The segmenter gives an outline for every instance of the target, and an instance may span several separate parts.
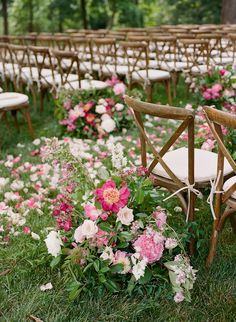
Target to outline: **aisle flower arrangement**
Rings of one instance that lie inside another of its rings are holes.
[[[78,147],[71,142],[68,146],[57,146],[53,148],[49,143],[51,154],[64,171],[64,187],[52,202],[52,215],[55,220],[55,228],[50,231],[45,239],[48,252],[52,257],[51,267],[62,266],[68,285],[71,300],[75,298],[82,292],[92,293],[96,291],[101,293],[106,289],[114,292],[125,291],[129,294],[136,293],[141,294],[159,292],[163,289],[172,286],[175,302],[191,301],[190,292],[196,278],[196,272],[192,267],[185,251],[182,239],[186,237],[186,233],[178,234],[168,223],[168,215],[166,211],[158,206],[158,194],[152,183],[152,178],[147,175],[147,170],[142,167],[128,167],[127,160],[123,153],[123,147],[119,144],[110,144],[109,149],[111,155],[111,172],[104,165],[98,169],[99,179],[95,182],[91,179],[87,170],[82,164]]]
[[[107,81],[109,87],[101,92],[94,92],[90,93],[86,92],[79,92],[77,91],[73,93],[65,91],[61,92],[56,102],[56,109],[55,114],[58,119],[60,124],[62,127],[62,132],[68,135],[85,138],[94,138],[107,136],[111,133],[118,132],[128,127],[130,123],[131,118],[127,108],[124,103],[123,98],[126,88],[123,82],[121,82],[117,77],[112,77],[112,79]]]
[[[195,90],[198,103],[201,105],[214,105],[217,109],[229,111],[235,114],[236,110],[236,71],[235,67],[226,67],[222,68],[213,66],[209,69],[207,74],[202,76],[197,79],[196,86]]]

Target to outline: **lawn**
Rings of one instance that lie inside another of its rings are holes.
[[[0,322],[27,321],[34,316],[44,321],[51,322],[79,321],[84,322],[126,321],[171,322],[236,321],[236,250],[235,246],[236,236],[232,234],[229,224],[221,236],[216,257],[210,269],[205,267],[205,260],[208,249],[208,243],[211,230],[212,218],[206,200],[207,192],[203,201],[198,202],[196,216],[198,224],[197,229],[199,236],[197,253],[192,259],[193,267],[199,270],[192,296],[192,302],[176,304],[172,299],[165,296],[165,291],[155,296],[137,296],[129,297],[122,294],[116,295],[108,293],[103,297],[95,293],[91,295],[82,295],[74,301],[68,300],[68,291],[66,287],[66,278],[59,269],[51,270],[50,265],[50,260],[43,240],[36,240],[25,234],[20,234],[11,238],[9,242],[0,244]],[[37,147],[32,143],[23,120],[20,118],[20,135],[16,132],[13,126],[8,130],[3,123],[0,129],[1,144],[0,159],[5,160],[9,154],[14,156],[23,155],[18,165],[27,161],[36,165],[41,162],[39,157],[31,154]],[[37,111],[32,110],[31,114],[33,124],[37,137],[45,137],[60,136],[61,131],[54,116],[54,104],[51,99],[45,102],[45,108],[42,114]],[[53,225],[53,219],[47,206],[41,212],[31,211],[27,221],[32,231],[38,234],[47,226]],[[178,202],[173,198],[165,206],[173,215],[173,221],[178,225],[184,223],[184,215],[173,211]],[[180,83],[178,96],[174,101],[174,105],[182,107],[188,102],[193,102],[191,95],[187,98],[185,96],[183,83]],[[136,128],[129,129],[124,137],[131,136],[133,140],[125,142],[125,148],[127,152],[133,149],[137,134]],[[52,282],[53,289],[45,292],[40,291],[40,285]],[[160,88],[161,94],[155,96],[155,100],[162,103],[166,103],[164,91]],[[0,166],[0,178],[8,173],[2,162]],[[164,129],[171,126],[167,122],[158,125]],[[94,141],[88,141],[89,149],[94,150]],[[151,130],[155,133],[156,122]],[[162,137],[166,137],[166,132]]]

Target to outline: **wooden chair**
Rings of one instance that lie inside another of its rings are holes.
[[[141,160],[142,166],[147,167],[149,174],[153,174],[155,178],[154,183],[157,186],[163,187],[177,196],[183,209],[186,213],[187,221],[194,221],[194,205],[196,196],[201,196],[199,189],[211,186],[211,180],[215,178],[217,174],[217,154],[209,151],[194,148],[194,112],[187,110],[169,106],[159,105],[142,102],[129,97],[125,95],[125,101],[131,111],[140,134],[141,150]],[[154,117],[177,120],[182,122],[164,145],[158,153],[156,148],[152,143],[148,135],[145,130],[142,115],[147,115]],[[187,139],[188,148],[175,148],[170,151],[170,149],[186,130],[188,131],[187,135]],[[224,175],[228,175],[233,171],[230,165],[226,159],[224,166]],[[147,148],[149,148],[154,157],[152,161],[148,160],[147,155]],[[182,194],[187,191],[188,197],[188,203]],[[193,243],[192,241],[191,252],[193,252]]]
[[[9,125],[7,121],[7,112],[11,112],[12,116],[13,116],[16,129],[19,131],[19,126],[17,118],[17,113],[20,112],[22,113],[27,123],[30,135],[34,138],[34,131],[31,122],[29,111],[29,103],[28,96],[20,93],[10,92],[6,92],[4,93],[0,93],[0,113],[1,119],[5,119],[6,124],[9,128]]]
[[[80,71],[82,75],[85,75],[86,73],[91,74],[93,73],[93,53],[92,48],[91,41],[87,39],[84,37],[71,37],[71,48],[72,50],[77,52],[79,57],[80,65],[79,64]]]
[[[106,89],[108,85],[104,82],[96,80],[81,79],[80,67],[80,63],[79,58],[77,52],[52,50],[52,53],[57,60],[58,64],[58,71],[60,75],[60,87],[64,88],[64,89],[73,91],[74,90],[86,90],[90,91],[95,90],[101,90]]]
[[[234,216],[236,212],[236,163],[233,159],[226,148],[224,144],[224,137],[222,131],[222,126],[236,130],[236,116],[232,114],[217,110],[211,107],[203,107],[204,111],[206,120],[218,145],[218,160],[217,175],[215,181],[215,185],[212,192],[216,192],[214,212],[214,220],[209,252],[206,264],[209,266],[212,262],[216,252],[217,243],[219,234],[222,230],[224,226],[226,220],[229,218],[232,226],[233,232],[236,233],[236,220]],[[234,172],[234,176],[231,176],[229,179],[225,181],[223,175],[223,171],[225,160],[230,164]],[[222,208],[225,204],[226,208],[222,212]]]
[[[147,97],[148,101],[151,102],[152,100],[153,84],[162,82],[166,87],[168,99],[170,105],[172,100],[171,95],[171,76],[169,72],[161,70],[149,68],[148,45],[144,43],[122,42],[120,44],[124,51],[124,56],[126,60],[128,66],[128,70],[127,79],[130,89],[134,84],[140,84],[144,87]]]

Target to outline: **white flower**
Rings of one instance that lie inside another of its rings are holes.
[[[177,303],[178,303],[182,302],[185,298],[182,292],[177,292],[174,297],[174,301]]]
[[[10,180],[3,177],[0,177],[0,190],[2,190],[6,185],[9,181]]]
[[[31,232],[31,237],[35,240],[40,240],[40,236],[37,234],[33,232]]]
[[[120,103],[117,103],[115,106],[116,111],[122,111],[124,109],[124,105]]]
[[[147,265],[147,261],[144,259],[143,259],[133,266],[132,271],[133,274],[136,280],[138,280],[142,277],[143,277],[145,273],[145,269]]]
[[[108,246],[106,246],[103,252],[100,257],[104,260],[109,260],[111,262],[115,261],[114,260],[114,256],[112,248]]]
[[[119,273],[122,274],[127,274],[131,269],[130,261],[128,257],[121,257],[117,259],[114,262],[114,264],[123,264],[123,270]]]
[[[75,230],[74,234],[74,238],[77,244],[78,243],[82,243],[84,241],[85,237],[82,233],[82,226],[80,226]]]
[[[96,105],[95,111],[97,112],[95,113],[102,114],[106,113],[106,107],[103,105]]]
[[[51,290],[53,287],[51,283],[51,282],[48,283],[44,285],[41,285],[40,288],[41,291]]]
[[[116,126],[116,125],[115,121],[111,118],[109,117],[102,121],[101,125],[102,129],[109,133],[113,131],[114,131],[114,130]]]
[[[174,248],[178,245],[177,240],[173,238],[167,238],[165,242],[165,248],[169,249],[173,249]]]
[[[107,145],[110,152],[111,152],[112,156],[112,164],[114,168],[119,170],[125,167],[126,167],[127,163],[127,159],[128,158],[124,157],[123,149],[124,149],[122,145],[120,143],[114,144],[111,142],[110,141]]]
[[[41,142],[40,139],[35,139],[32,143],[37,146],[38,144],[39,146]]]
[[[24,182],[19,180],[14,180],[10,186],[13,191],[17,191],[23,189],[24,187]]]
[[[106,113],[101,116],[101,120],[103,121],[107,119],[111,119],[110,115],[109,115]]]
[[[85,220],[82,225],[81,227],[81,231],[82,235],[83,235],[87,238],[91,238],[95,236],[94,235],[98,232],[98,227],[94,221],[90,220]]]
[[[46,245],[48,250],[48,253],[55,257],[56,257],[60,254],[61,250],[61,248],[62,242],[60,237],[57,231],[51,231],[47,236],[45,240]]]
[[[117,214],[117,221],[119,221],[124,225],[125,225],[129,226],[133,220],[134,220],[133,209],[131,209],[126,206],[123,208],[121,208]]]

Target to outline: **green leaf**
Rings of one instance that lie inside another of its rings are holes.
[[[126,231],[124,231],[120,233],[120,237],[123,238],[127,241],[129,241],[133,239],[133,238],[132,234]]]
[[[101,274],[102,273],[105,273],[111,270],[110,269],[108,266],[106,266],[100,269]]]
[[[98,278],[99,278],[100,283],[105,283],[106,282],[106,278],[104,274],[99,274]]]
[[[120,271],[122,271],[124,267],[122,263],[118,263],[120,264],[116,264],[112,266],[111,267],[110,269],[112,273],[122,272]]]
[[[85,273],[93,264],[94,263],[90,263],[84,268],[83,273]]]
[[[118,242],[117,248],[121,249],[120,248],[122,249],[125,248],[129,246],[129,243],[127,242],[120,242],[119,244]]]
[[[56,256],[58,257],[54,257],[50,264],[51,269],[52,268],[54,268],[60,263],[61,257],[62,256]]]
[[[146,268],[145,271],[145,273],[143,277],[142,277],[138,280],[139,282],[139,284],[144,284],[148,283],[151,279],[152,277],[152,273],[150,269],[148,268]]]
[[[109,223],[105,222],[102,222],[97,225],[101,228],[99,229],[102,229],[103,231],[110,232],[112,230]]]
[[[94,261],[93,264],[96,271],[97,272],[99,272],[100,264],[98,259]]]
[[[136,192],[135,197],[136,200],[138,204],[141,204],[143,202],[144,198],[144,191],[139,187]]]
[[[108,289],[113,292],[118,292],[120,288],[117,283],[113,282],[115,281],[109,280],[111,281],[106,281],[104,284],[107,288]]]

